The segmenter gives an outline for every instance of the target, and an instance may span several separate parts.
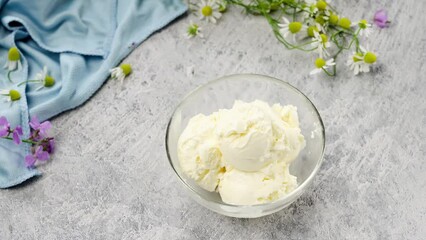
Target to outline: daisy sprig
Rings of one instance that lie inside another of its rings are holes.
[[[221,16],[217,6],[219,2],[228,3],[224,5],[235,5],[244,8],[245,12],[249,14],[263,16],[267,21],[272,29],[273,33],[279,42],[289,49],[295,49],[306,52],[311,52],[316,56],[315,66],[317,66],[314,72],[317,73],[322,71],[326,74],[332,76],[336,76],[336,66],[335,62],[340,55],[346,51],[352,50],[353,54],[350,55],[349,59],[356,59],[356,61],[348,63],[349,69],[353,70],[355,75],[361,72],[368,72],[377,59],[377,54],[370,51],[363,50],[361,46],[361,40],[369,36],[372,30],[372,24],[364,19],[353,23],[349,18],[340,15],[334,7],[330,4],[330,0],[254,0],[250,1],[246,0],[188,0],[195,3],[189,5],[194,6],[194,10],[202,19],[215,23]],[[358,57],[352,58],[356,56],[362,55],[362,60],[358,61]],[[196,31],[192,31],[192,35],[195,36]]]

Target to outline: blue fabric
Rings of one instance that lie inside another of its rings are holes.
[[[62,112],[76,107],[88,100],[109,76],[108,70],[114,67],[139,44],[155,31],[161,28],[186,11],[188,7],[180,0],[76,0],[72,1],[56,0],[0,0],[0,89],[17,89],[23,97],[18,101],[9,104],[0,97],[0,116],[6,116],[11,123],[12,128],[19,124],[23,127],[24,137],[28,137],[30,132],[28,121],[35,114],[42,122]],[[25,167],[24,158],[30,151],[30,147],[26,144],[16,145],[10,141],[0,139],[0,188],[6,188],[20,183],[32,177],[40,174],[39,170]],[[3,68],[7,60],[7,50],[13,46],[17,46],[21,54],[22,69],[12,73],[13,84],[6,79],[7,70]],[[50,88],[46,88],[36,91],[37,84],[28,84],[17,87],[18,83],[30,79],[34,79],[36,74],[42,70],[43,66],[47,66],[50,75],[56,79],[56,84]]]

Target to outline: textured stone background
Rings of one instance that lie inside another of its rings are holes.
[[[181,37],[189,19],[184,17],[150,38],[140,46],[125,60],[135,67],[122,90],[118,82],[110,80],[90,101],[76,110],[62,114],[53,120],[58,144],[55,159],[40,168],[44,175],[24,186],[0,191],[0,239],[257,239],[424,239],[426,235],[426,106],[425,59],[426,61],[425,1],[347,1],[335,4],[343,13],[353,19],[371,18],[376,10],[383,7],[388,10],[392,21],[391,28],[374,32],[369,42],[371,47],[381,54],[373,73],[355,77],[342,66],[336,79],[323,76],[311,77],[307,74],[311,68],[312,57],[299,52],[286,50],[274,39],[266,22],[260,18],[241,15],[239,9],[233,9],[216,25],[205,26],[206,40],[195,39],[188,41]],[[326,127],[327,141],[325,160],[312,189],[287,209],[260,219],[233,219],[216,214],[198,205],[187,196],[168,164],[164,148],[165,126],[173,109],[181,98],[194,87],[221,76],[234,73],[256,73],[269,75],[289,81],[309,96],[319,109]],[[186,76],[186,68],[193,65],[196,73],[192,78]]]

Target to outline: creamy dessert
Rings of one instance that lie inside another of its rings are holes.
[[[221,109],[207,116],[199,114],[191,118],[181,135],[178,142],[178,156],[181,167],[185,174],[191,178],[200,186],[208,191],[217,191],[225,203],[240,205],[254,205],[274,201],[284,196],[296,188],[297,184],[297,178],[289,173],[289,165],[298,155],[305,145],[305,140],[299,127],[297,108],[291,105],[282,106],[277,103],[271,106],[267,103],[259,100],[248,103],[237,100],[231,109]]]

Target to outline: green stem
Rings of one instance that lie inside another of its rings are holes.
[[[20,86],[26,83],[33,82],[41,82],[38,80],[26,80],[28,81],[24,81],[18,84],[17,86]]]
[[[294,7],[293,10],[293,22],[296,21],[296,7]]]
[[[335,71],[332,73],[331,73],[323,67],[322,66],[322,70],[329,76],[335,76]]]
[[[14,81],[12,81],[10,76],[13,71],[8,71],[8,72],[7,76],[9,81],[12,82]]]
[[[21,141],[27,143],[32,144],[36,144],[38,143],[28,139],[21,139]],[[11,137],[2,137],[3,139],[12,140],[13,142],[13,138]]]

